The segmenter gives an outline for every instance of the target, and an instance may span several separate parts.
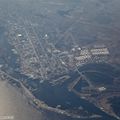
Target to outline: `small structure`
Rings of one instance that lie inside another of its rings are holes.
[[[107,89],[104,87],[100,87],[97,89],[101,92],[105,91]]]
[[[19,34],[16,36],[21,37],[22,37],[22,34]]]

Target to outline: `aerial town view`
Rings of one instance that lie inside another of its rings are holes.
[[[120,6],[120,0],[0,0],[0,107],[0,120],[120,120]]]

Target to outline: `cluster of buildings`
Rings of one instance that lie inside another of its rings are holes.
[[[67,73],[67,69],[68,68],[64,67],[64,64],[61,58],[59,56],[55,55],[61,51],[55,51],[55,47],[50,43],[47,43],[47,33],[46,36],[45,34],[43,38],[45,41],[44,45],[40,40],[33,28],[32,29],[26,26],[26,28],[24,27],[20,27],[16,25],[12,25],[8,35],[9,35],[9,42],[13,47],[14,45],[14,49],[11,50],[18,56],[18,61],[20,65],[20,67],[19,71],[23,74],[30,77],[30,78],[37,79],[46,80],[46,79],[55,77],[65,73],[66,71]]]
[[[87,47],[75,46],[69,50],[65,51],[63,50],[59,50],[59,49],[55,47],[54,43],[48,41],[50,40],[47,39],[50,39],[48,35],[46,34],[41,38],[40,39],[35,30],[32,26],[32,24],[28,25],[24,24],[24,26],[20,26],[16,24],[14,25],[12,25],[8,35],[9,35],[9,43],[13,46],[14,46],[13,52],[18,55],[18,62],[20,63],[20,67],[19,71],[23,74],[24,74],[30,77],[31,78],[37,79],[41,79],[42,81],[53,78],[62,76],[63,75],[69,72],[69,70],[73,69],[77,66],[80,66],[87,63],[96,62],[101,62],[106,61],[109,55],[109,51],[107,47],[104,45],[95,46],[95,45],[91,47]]]
[[[13,32],[9,32],[10,41],[9,39],[9,41],[12,46],[14,46],[14,49],[12,51],[19,56],[18,59],[18,60],[20,64],[20,69],[21,73],[22,73],[30,77],[34,77],[35,74],[37,78],[37,76],[40,76],[36,74],[39,73],[39,69],[34,69],[35,64],[37,67],[38,62],[37,57],[36,59],[35,54],[31,45],[28,39],[26,39],[24,34],[19,34],[21,33],[16,34],[16,32],[17,28],[13,26],[12,31]],[[23,31],[20,32],[24,33]]]
[[[95,62],[102,62],[106,61],[110,53],[109,52],[108,48],[104,46],[103,48],[103,46],[99,47],[97,47],[97,48],[93,46],[92,48],[84,48],[80,50],[79,55],[75,57],[76,63],[77,61],[77,66],[92,62],[92,63]]]

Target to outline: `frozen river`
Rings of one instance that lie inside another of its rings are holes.
[[[0,119],[7,119],[22,120],[43,120],[43,118],[42,113],[39,112],[31,106],[27,104],[27,100],[25,98],[19,91],[15,90],[16,88],[13,87],[4,81],[0,81]]]

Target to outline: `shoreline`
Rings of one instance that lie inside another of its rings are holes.
[[[20,85],[21,90],[25,91],[24,92],[23,94],[28,98],[28,103],[31,103],[36,109],[41,110],[39,109],[47,110],[51,112],[53,112],[63,115],[73,118],[85,119],[94,118],[101,118],[101,116],[97,115],[86,116],[82,116],[72,113],[67,112],[67,111],[52,107],[51,107],[44,103],[45,102],[38,99],[36,99],[34,95],[24,86],[24,84],[17,79],[12,77],[12,76],[9,75],[5,72],[1,70],[0,71],[1,72],[13,81]],[[9,83],[13,86],[12,82]]]

